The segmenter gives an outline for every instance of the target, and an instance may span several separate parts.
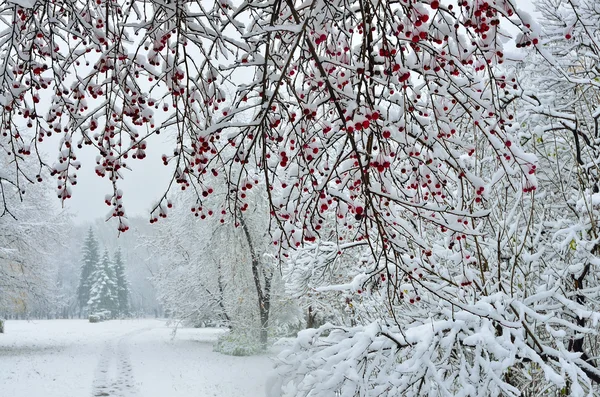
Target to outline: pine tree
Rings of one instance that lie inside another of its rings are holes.
[[[117,284],[115,280],[116,278],[114,267],[110,260],[109,255],[107,250],[105,250],[102,260],[97,269],[93,272],[91,277],[92,283],[88,304],[91,313],[110,312],[110,317],[114,317],[118,310]]]
[[[98,243],[93,233],[92,228],[90,228],[83,247],[83,252],[80,279],[77,293],[78,295],[78,301],[80,310],[80,314],[86,310],[90,296],[90,290],[92,286],[92,282],[91,277],[98,265],[100,259],[98,250],[99,248]]]
[[[117,249],[114,256],[114,262],[113,260],[114,268],[116,285],[118,306],[118,314],[121,316],[126,316],[130,314],[129,307],[129,295],[130,297],[129,284],[126,278],[123,260],[121,250],[122,249],[118,248]]]

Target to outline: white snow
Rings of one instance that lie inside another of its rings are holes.
[[[218,329],[197,329],[179,328],[173,338],[172,328],[167,327],[163,320],[116,320],[93,324],[83,320],[43,320],[39,321],[6,321],[5,334],[0,334],[0,383],[3,396],[21,397],[38,396],[51,397],[82,396],[161,397],[208,397],[259,397],[265,395],[265,382],[273,363],[268,355],[248,357],[232,357],[213,352],[212,344],[224,330]]]
[[[8,2],[15,4],[23,8],[29,9],[34,7],[35,5],[36,0],[8,0]]]

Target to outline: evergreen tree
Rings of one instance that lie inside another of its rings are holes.
[[[114,266],[115,278],[117,295],[118,311],[119,316],[126,316],[130,314],[129,307],[129,295],[130,297],[129,284],[126,278],[123,260],[121,251],[118,247],[115,253],[113,262]]]
[[[79,285],[77,290],[79,307],[80,309],[80,314],[87,309],[88,302],[90,298],[90,292],[92,285],[92,275],[98,266],[99,260],[100,260],[98,243],[91,228],[90,228],[84,243],[83,250],[81,269]]]
[[[109,257],[108,251],[105,250],[102,260],[97,268],[92,274],[92,286],[90,290],[90,297],[88,303],[91,313],[103,312],[107,311],[111,313],[111,317],[115,316],[118,310],[118,302],[116,276],[114,267]]]

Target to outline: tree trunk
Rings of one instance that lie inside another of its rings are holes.
[[[255,249],[251,235],[242,213],[238,210],[239,219],[248,244],[251,256],[253,277],[258,297],[258,304],[260,316],[260,343],[263,350],[266,350],[268,343],[268,333],[270,306],[270,294],[271,284],[273,273],[263,268],[264,288],[263,288],[260,277],[260,259],[258,254]]]
[[[315,328],[316,313],[313,311],[312,306],[309,306],[308,309],[306,325],[307,330],[308,329]]]
[[[219,299],[219,305],[222,311],[221,317],[225,319],[229,327],[231,328],[231,321],[230,317],[227,312],[227,310],[224,304],[224,297],[225,293],[224,291],[223,274],[220,261],[217,261],[218,276],[217,283],[218,281]]]
[[[268,334],[269,316],[269,312],[262,309],[260,315],[261,319],[260,340],[261,348],[266,351],[268,344]]]
[[[4,333],[4,324],[5,320],[1,318],[0,319],[0,334]]]

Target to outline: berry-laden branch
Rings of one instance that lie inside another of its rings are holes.
[[[28,154],[17,119],[23,118],[37,130],[63,134],[60,155],[51,172],[59,178],[59,198],[68,199],[76,183],[77,151],[83,144],[96,146],[99,156],[95,173],[112,181],[113,193],[105,199],[123,232],[128,229],[119,180],[131,165],[128,159],[143,160],[154,134],[173,133],[177,145],[172,154],[163,156],[163,163],[176,162],[174,181],[184,189],[191,186],[200,194],[196,214],[222,213],[219,209],[202,208],[202,200],[214,192],[210,178],[224,172],[237,205],[245,209],[243,190],[256,173],[264,174],[274,223],[274,243],[296,247],[321,237],[327,213],[333,212],[341,227],[349,231],[352,239],[366,240],[375,261],[371,270],[375,274],[393,264],[408,276],[414,270],[396,260],[407,254],[418,256],[431,273],[435,265],[426,231],[438,229],[462,249],[474,235],[487,212],[485,205],[489,183],[496,183],[473,171],[470,158],[476,159],[475,144],[483,140],[505,173],[522,173],[525,190],[535,189],[534,160],[518,147],[510,111],[500,106],[508,91],[505,75],[494,66],[503,62],[498,22],[515,14],[514,6],[508,1],[464,1],[455,6],[429,1],[372,2],[342,0],[335,2],[312,1],[300,7],[292,1],[247,3],[237,10],[227,2],[214,2],[211,8],[198,2],[78,2],[37,2],[28,7],[7,3],[3,12],[11,26],[10,39],[1,49],[6,54],[3,75],[4,137],[21,151]],[[223,74],[225,70],[255,71],[253,80],[240,84],[233,97],[227,98],[223,87],[233,80]],[[36,105],[44,89],[53,91],[47,117],[38,116]],[[167,191],[155,209],[164,218],[169,207]],[[523,35],[534,36],[530,26],[522,22]],[[241,20],[247,15],[252,19],[244,31]]]

